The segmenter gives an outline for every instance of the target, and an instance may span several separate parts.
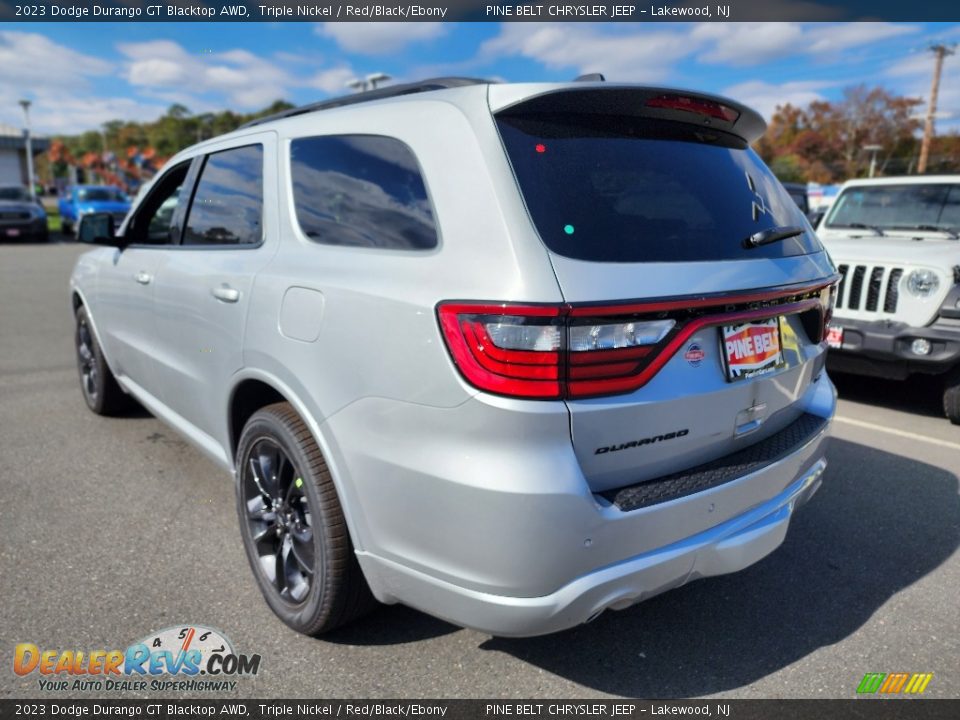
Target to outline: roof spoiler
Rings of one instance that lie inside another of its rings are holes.
[[[737,136],[750,143],[760,138],[766,130],[766,122],[757,112],[739,103],[723,97],[680,89],[584,82],[583,86],[544,84],[516,84],[490,85],[488,95],[491,111],[495,114],[588,114],[647,117],[669,120],[723,131]]]

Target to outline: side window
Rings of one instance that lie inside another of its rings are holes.
[[[178,239],[174,226],[174,212],[178,203],[181,189],[189,171],[191,160],[179,164],[158,178],[148,191],[143,201],[138,207],[127,234],[131,243],[136,244],[164,245],[176,243]]]
[[[208,156],[199,177],[186,221],[182,245],[246,245],[259,243],[262,239],[263,173],[263,153],[261,145],[251,145],[214,153]]]
[[[434,217],[417,161],[407,144],[392,138],[368,135],[343,135],[294,139],[291,144],[291,171],[297,220],[304,235],[317,242],[331,245],[409,250],[429,249],[438,245]]]

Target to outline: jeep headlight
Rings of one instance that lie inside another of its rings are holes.
[[[938,276],[932,271],[923,269],[914,270],[907,276],[906,285],[907,290],[913,295],[919,298],[927,298],[935,294],[939,288],[940,282]]]

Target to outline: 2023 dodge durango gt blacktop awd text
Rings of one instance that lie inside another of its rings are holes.
[[[272,610],[296,630],[315,635],[344,624],[376,604],[401,602],[455,623],[499,635],[534,635],[565,629],[697,578],[739,570],[771,552],[782,542],[792,514],[819,486],[836,393],[824,370],[824,332],[832,307],[836,271],[800,211],[748,145],[765,130],[758,114],[730,100],[681,91],[603,83],[499,84],[463,79],[443,79],[385,89],[288,111],[187,149],[171,159],[116,232],[110,214],[83,216],[79,239],[101,245],[80,257],[71,280],[78,360],[84,398],[95,413],[118,413],[131,395],[234,474],[242,540],[257,582]]]

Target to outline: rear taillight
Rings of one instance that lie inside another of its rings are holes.
[[[631,392],[645,385],[695,332],[709,326],[738,323],[790,314],[815,315],[825,329],[835,296],[835,286],[820,285],[793,290],[767,291],[734,297],[686,299],[612,306],[530,305],[449,302],[438,305],[438,316],[443,335],[454,361],[466,380],[481,390],[507,396],[543,399],[580,398]]]
[[[652,320],[621,320],[616,322],[600,317],[571,317],[568,327],[567,380],[567,394],[571,397],[577,397],[624,392],[636,386],[638,376],[649,363],[654,349],[677,326],[674,319]]]
[[[820,299],[822,323],[820,342],[826,341],[829,330],[829,324],[832,319],[838,295],[838,283],[835,282],[820,291]]]
[[[455,362],[467,380],[480,389],[499,394],[530,398],[553,399],[562,397],[562,384],[560,375],[563,332],[560,306],[441,304],[438,311],[443,334]]]
[[[734,109],[716,102],[699,98],[681,95],[666,94],[651,98],[645,102],[647,107],[671,110],[677,110],[722,120],[733,123],[738,120],[740,113]]]

